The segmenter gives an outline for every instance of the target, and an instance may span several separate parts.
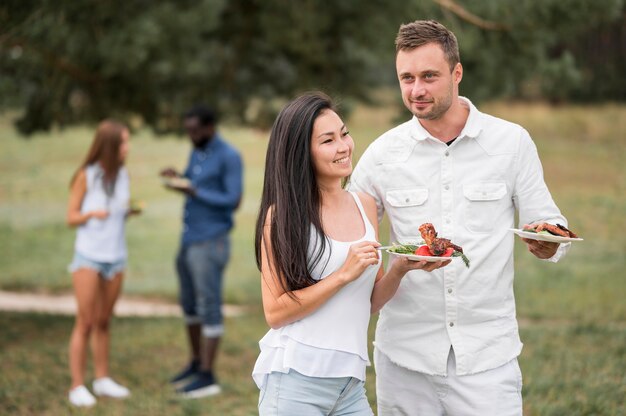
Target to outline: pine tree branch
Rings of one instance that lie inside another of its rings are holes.
[[[458,4],[453,0],[432,0],[437,4],[453,13],[462,19],[474,25],[486,30],[504,31],[508,31],[509,27],[503,24],[485,20],[478,16],[470,12],[462,6]]]

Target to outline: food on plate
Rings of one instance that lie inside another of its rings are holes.
[[[452,243],[449,239],[441,238],[437,238],[437,233],[434,227],[431,223],[423,223],[419,228],[421,235],[429,249],[431,253],[436,256],[442,256],[446,251],[446,249],[451,248],[455,251],[463,253],[463,249],[459,246]]]
[[[393,245],[389,247],[387,251],[392,253],[401,254],[415,254],[416,250],[421,246],[419,245],[423,245],[423,241],[419,244],[405,244],[393,243]]]
[[[419,247],[418,248],[415,252],[416,255],[427,256],[435,256],[431,251],[427,245],[423,245]],[[451,257],[455,251],[453,248],[449,247],[448,249],[447,247],[444,253],[439,256],[441,257]]]
[[[429,223],[424,223],[419,228],[420,232],[424,241],[414,244],[398,244],[394,243],[392,247],[388,249],[389,252],[398,254],[422,256],[423,257],[460,257],[468,268],[470,261],[463,252],[463,248],[453,243],[448,239],[437,237],[437,233],[433,225]]]
[[[564,226],[560,224],[553,225],[548,223],[540,223],[542,224],[526,225],[524,226],[523,231],[534,233],[548,233],[557,236],[561,237],[574,238],[578,238],[578,235],[568,229]]]
[[[424,223],[419,228],[420,233],[426,244],[426,247],[433,256],[447,257],[452,256],[461,256],[462,259],[467,267],[469,267],[469,259],[464,255],[462,247],[461,247],[453,243],[448,239],[437,237],[437,233],[432,223]]]
[[[140,200],[133,199],[131,198],[129,203],[129,207],[130,211],[138,213],[142,212],[145,208],[146,205],[144,201]]]

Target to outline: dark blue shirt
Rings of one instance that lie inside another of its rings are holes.
[[[195,192],[194,196],[187,195],[184,207],[183,222],[182,244],[187,245],[212,239],[227,233],[233,227],[233,214],[240,202],[242,194],[242,162],[238,151],[215,134],[209,142],[202,148],[193,148],[184,176],[190,180]]]

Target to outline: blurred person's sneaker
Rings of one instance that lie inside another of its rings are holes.
[[[199,360],[192,360],[185,368],[171,379],[170,378],[170,383],[177,387],[182,387],[189,383],[191,377],[195,377],[199,374],[199,370],[200,364]]]
[[[83,384],[74,388],[69,391],[68,398],[70,402],[73,406],[80,407],[90,407],[96,405],[96,399]]]
[[[119,384],[110,378],[108,377],[103,377],[98,379],[94,380],[93,385],[93,389],[94,393],[98,396],[105,396],[113,398],[122,399],[128,397],[130,393],[129,389]]]
[[[212,396],[221,393],[221,388],[217,383],[217,381],[212,372],[198,372],[196,379],[185,386],[177,390],[178,393],[181,398],[192,399]]]

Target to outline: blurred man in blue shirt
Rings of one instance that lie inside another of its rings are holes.
[[[189,364],[171,380],[183,397],[196,398],[218,394],[220,389],[213,370],[220,339],[224,331],[222,312],[222,277],[230,252],[229,232],[233,225],[233,213],[240,203],[242,192],[242,160],[237,150],[223,140],[216,130],[217,120],[214,112],[203,106],[194,106],[184,116],[184,127],[193,145],[188,165],[182,175],[171,167],[161,171],[168,188],[185,195],[182,239],[176,263],[180,286],[180,299],[188,332],[192,358]]]

